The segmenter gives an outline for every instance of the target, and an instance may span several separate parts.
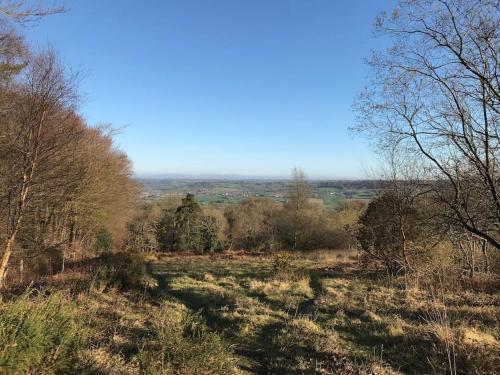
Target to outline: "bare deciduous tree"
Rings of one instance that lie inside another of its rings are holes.
[[[301,213],[307,206],[310,195],[310,188],[306,180],[304,172],[298,168],[294,168],[292,176],[293,177],[293,181],[289,188],[289,194],[287,206],[291,213],[291,216],[293,236],[292,250],[296,250],[297,247],[299,234],[302,226],[301,219]]]
[[[377,31],[395,42],[388,50],[374,55],[370,62],[375,72],[371,84],[355,104],[359,117],[356,129],[372,131],[383,148],[398,148],[407,155],[425,161],[423,177],[436,203],[440,205],[441,216],[451,225],[459,226],[485,240],[495,248],[500,249],[500,66],[499,62],[500,42],[500,6],[498,0],[401,0],[391,15],[382,15],[377,21]]]
[[[30,23],[38,21],[43,17],[54,14],[64,12],[66,7],[53,3],[52,6],[44,6],[43,1],[17,0],[0,0],[0,14],[9,19],[19,23]]]
[[[2,257],[0,265],[0,287],[2,287],[14,242],[18,233],[37,184],[42,177],[41,171],[47,170],[45,164],[49,163],[58,152],[62,145],[70,139],[72,131],[70,119],[76,98],[72,81],[66,77],[65,72],[59,64],[53,52],[34,56],[25,73],[24,81],[20,83],[14,99],[13,111],[7,113],[1,122],[9,129],[2,134],[8,138],[8,145],[2,167],[7,177],[5,201],[7,216],[5,241],[2,245]]]

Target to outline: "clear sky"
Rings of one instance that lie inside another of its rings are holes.
[[[84,72],[81,88],[84,99],[80,110],[90,123],[109,123],[124,129],[117,139],[119,146],[128,153],[138,174],[161,174],[165,173],[234,175],[288,176],[294,166],[301,167],[310,178],[363,178],[375,162],[367,141],[350,134],[347,128],[354,120],[351,105],[356,94],[363,88],[368,69],[363,62],[371,50],[381,47],[382,42],[372,37],[374,19],[381,10],[390,10],[394,2],[390,0],[150,0],[66,0],[69,12],[45,18],[38,26],[26,30],[30,42],[39,47],[54,46],[67,66]]]

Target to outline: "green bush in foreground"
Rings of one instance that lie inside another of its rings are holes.
[[[0,305],[0,373],[13,374],[35,374],[75,373],[78,362],[78,353],[85,345],[82,333],[82,326],[78,319],[72,302],[62,293],[56,293],[48,297],[32,297],[30,291],[13,301]]]

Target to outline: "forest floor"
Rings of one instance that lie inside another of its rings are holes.
[[[356,257],[348,252],[319,252],[306,255],[276,257],[222,254],[213,256],[179,255],[148,255],[145,260],[148,277],[141,288],[114,284],[117,275],[99,268],[89,275],[76,270],[44,280],[41,292],[27,305],[8,297],[0,302],[0,367],[0,373],[39,373],[34,364],[39,357],[41,369],[48,365],[34,352],[24,368],[18,362],[28,354],[26,348],[38,348],[31,343],[37,331],[46,340],[48,330],[62,331],[60,323],[49,325],[46,314],[53,314],[55,323],[78,317],[72,326],[85,341],[78,350],[69,348],[77,353],[75,359],[52,373],[127,374],[441,374],[500,374],[500,297],[498,293],[474,290],[441,293],[405,288],[387,280],[380,273],[369,273],[358,265]],[[18,321],[15,336],[8,332],[16,318],[24,314],[40,318],[41,323]],[[130,275],[119,280],[130,282]],[[54,353],[62,351],[60,342]],[[24,339],[18,333],[28,331]],[[37,324],[46,325],[34,331]],[[50,349],[40,347],[44,354]]]

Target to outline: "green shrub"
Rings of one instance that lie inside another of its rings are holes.
[[[115,288],[123,290],[124,289],[128,289],[147,288],[151,283],[151,279],[148,275],[146,267],[146,262],[143,255],[139,253],[124,253],[108,254],[102,257],[103,263],[98,272],[96,279],[100,289]]]
[[[292,271],[293,256],[288,253],[278,253],[273,257],[272,264],[272,269],[273,275],[277,277],[281,277],[288,276]]]
[[[30,291],[10,302],[0,304],[0,373],[13,374],[34,374],[77,373],[78,357],[79,350],[85,345],[82,325],[78,318],[75,307],[71,301],[61,293],[56,293],[48,297],[32,297]]]
[[[105,254],[111,252],[112,248],[112,237],[110,233],[107,229],[103,227],[99,231],[96,236],[95,245],[96,250],[97,254]]]

